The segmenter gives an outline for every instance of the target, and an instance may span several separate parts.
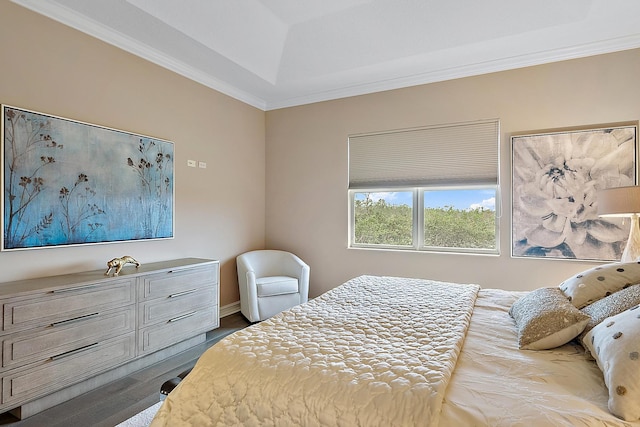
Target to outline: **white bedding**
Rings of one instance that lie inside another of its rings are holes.
[[[239,332],[215,345],[203,355],[193,370],[166,399],[152,426],[205,425],[349,426],[358,425],[436,425],[445,390],[464,340],[479,286],[384,277],[363,276],[352,280],[307,303]]]
[[[307,303],[227,337],[207,351],[184,381],[168,396],[151,426],[273,425],[278,426],[414,426],[640,426],[640,423],[626,423],[609,414],[607,407],[607,391],[598,368],[576,344],[549,351],[524,351],[518,349],[515,326],[507,311],[521,293],[493,290],[478,290],[478,286],[398,278],[361,276]]]
[[[607,407],[608,393],[600,369],[579,344],[573,342],[555,349],[541,351],[519,350],[516,329],[508,313],[509,307],[524,293],[483,288],[479,293],[469,329],[464,346],[448,388],[442,409],[440,426],[490,426],[494,427],[567,426],[640,426],[640,422],[625,422],[610,414]]]

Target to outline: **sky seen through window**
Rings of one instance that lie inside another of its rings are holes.
[[[424,203],[426,208],[443,208],[446,206],[461,210],[469,210],[483,208],[488,210],[495,211],[495,191],[491,189],[472,190],[466,189],[464,190],[441,190],[425,191]],[[413,193],[410,191],[399,191],[395,192],[363,193],[356,193],[356,200],[364,200],[367,193],[374,202],[379,200],[384,199],[387,204],[394,205],[403,205],[412,206],[412,201]]]

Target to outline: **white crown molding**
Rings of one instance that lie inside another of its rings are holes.
[[[525,55],[511,57],[469,65],[447,68],[395,79],[383,80],[341,88],[336,90],[313,93],[305,96],[289,98],[267,103],[266,111],[313,103],[409,87],[455,79],[545,64],[632,49],[640,48],[640,34],[631,36],[561,49],[544,51]]]
[[[149,46],[120,33],[96,21],[65,7],[55,3],[38,0],[13,0],[11,1],[31,10],[98,39],[185,77],[259,109],[266,110],[266,101],[219,80],[210,75],[166,55]]]
[[[271,99],[264,99],[218,79],[213,76],[161,52],[57,3],[39,0],[11,0],[15,3],[126,51],[201,84],[261,110],[266,111],[396,89],[526,67],[631,49],[640,47],[640,34],[564,48],[508,57],[466,65],[448,67],[423,73],[395,78],[373,80],[369,82],[327,90],[319,89],[302,96],[278,97],[277,90]]]

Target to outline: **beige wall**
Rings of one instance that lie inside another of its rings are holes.
[[[239,300],[234,256],[247,250],[263,247],[265,238],[265,208],[264,191],[265,163],[265,113],[81,33],[6,1],[0,1],[0,102],[6,104],[173,141],[175,145],[175,238],[171,240],[97,245],[68,248],[56,248],[0,253],[0,282],[105,267],[106,260],[129,253],[143,263],[182,257],[212,258],[221,260],[221,304],[225,305]],[[187,168],[187,159],[206,161],[207,169]]]
[[[532,289],[542,286],[554,286],[566,276],[597,264],[586,262],[531,259],[511,259],[510,254],[510,135],[520,132],[627,121],[637,121],[640,115],[640,49],[487,75],[267,112],[267,151],[266,234],[268,247],[293,250],[311,265],[311,294],[316,295],[359,274],[377,274],[422,277],[448,281],[479,283],[483,286],[513,289]],[[502,132],[501,165],[504,214],[500,221],[501,256],[486,256],[361,250],[347,249],[347,138],[349,134],[482,119],[500,118]]]
[[[486,287],[526,289],[555,284],[569,274],[590,267],[593,263],[510,258],[510,135],[518,132],[635,120],[640,117],[640,49],[630,51],[279,110],[263,112],[4,0],[0,2],[1,103],[175,141],[176,179],[176,239],[163,241],[113,244],[0,253],[0,282],[103,267],[107,259],[130,253],[145,262],[190,256],[220,259],[222,267],[221,305],[238,301],[234,256],[244,251],[267,246],[295,251],[311,265],[311,295],[316,295],[359,274],[384,274],[478,283]],[[502,129],[501,162],[505,216],[500,220],[502,255],[486,256],[358,250],[347,250],[347,134],[491,118],[500,118]],[[187,158],[208,162],[207,170],[186,167]]]

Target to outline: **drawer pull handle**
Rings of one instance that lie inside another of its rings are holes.
[[[193,293],[197,291],[197,289],[190,289],[192,290],[188,290],[169,295],[169,298],[174,298],[182,296]]]
[[[57,360],[76,354],[87,350],[100,344],[97,342],[92,344],[91,344],[72,350],[53,356],[50,359],[53,361]]]
[[[100,314],[99,312],[89,314],[70,319],[60,321],[51,323],[51,327],[61,326],[62,325],[71,323],[84,320],[90,318],[92,318]]]
[[[100,283],[96,284],[82,286],[78,286],[66,288],[56,289],[55,289],[50,292],[56,294],[65,293],[79,291],[80,291],[93,288],[100,286],[104,286],[104,284]]]
[[[187,313],[183,315],[173,318],[168,321],[170,323],[185,319],[194,315],[198,312],[196,311],[192,311],[194,312]]]

